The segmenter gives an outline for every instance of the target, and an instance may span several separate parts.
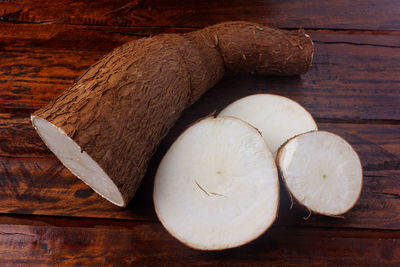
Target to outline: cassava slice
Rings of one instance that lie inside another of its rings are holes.
[[[350,145],[342,138],[334,134],[323,131],[316,131],[302,134],[289,140],[279,151],[277,158],[277,162],[283,179],[291,195],[298,201],[312,211],[321,214],[334,216],[343,214],[351,209],[357,201],[361,192],[362,184],[362,168],[360,160],[357,154]]]
[[[189,128],[176,140],[164,157],[157,171],[154,184],[154,203],[157,216],[168,231],[179,240],[190,247],[203,250],[220,250],[239,246],[256,238],[264,232],[274,221],[277,213],[279,194],[279,184],[277,171],[274,159],[262,137],[257,130],[248,124],[236,118],[214,118],[210,117],[200,121]]]
[[[119,206],[124,206],[131,200],[145,173],[150,159],[160,141],[179,117],[184,109],[191,105],[206,91],[217,83],[226,74],[245,73],[287,75],[305,74],[311,64],[313,49],[311,38],[303,32],[291,32],[241,21],[218,24],[187,34],[164,34],[129,42],[117,48],[92,66],[79,78],[75,84],[50,103],[33,114],[31,118],[33,125],[46,144],[71,171],[106,199]]]
[[[219,113],[218,117],[225,116],[231,116],[239,118],[249,123],[260,130],[265,140],[275,157],[277,152],[277,151],[282,144],[289,139],[295,136],[305,132],[317,130],[317,125],[309,112],[296,102],[288,98],[271,94],[256,94],[238,100],[229,105]]]

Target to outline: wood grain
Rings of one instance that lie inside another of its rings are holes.
[[[64,0],[55,2],[50,0],[30,1],[24,0],[20,1],[7,1],[0,4],[0,20],[15,23],[41,23],[103,25],[134,26],[158,26],[169,27],[173,26],[186,27],[201,27],[228,20],[247,20],[287,28],[296,28],[301,27],[317,29],[343,29],[400,30],[399,18],[400,8],[399,2],[394,0],[383,0],[347,1],[343,0],[331,1],[306,0],[298,1],[262,1],[258,0],[242,1],[238,0],[228,1],[191,1],[151,0],[135,1],[119,0],[115,1],[107,0],[93,2],[89,1],[72,1]]]
[[[189,124],[202,116],[195,107],[186,112],[162,143],[154,156],[143,183],[135,197],[127,209],[121,209],[114,206],[103,199],[70,173],[47,149],[30,125],[28,116],[23,114],[4,114],[0,116],[0,175],[1,179],[0,192],[0,213],[28,214],[104,218],[116,218],[134,220],[156,220],[152,200],[153,178],[159,162],[164,154],[175,139]],[[319,123],[321,129],[328,130],[341,135],[352,144],[360,155],[365,175],[363,191],[360,200],[353,210],[346,214],[345,219],[331,218],[314,215],[306,222],[302,217],[307,217],[308,212],[296,206],[293,210],[289,210],[290,201],[286,192],[282,188],[280,210],[277,225],[302,225],[326,227],[345,227],[387,229],[400,229],[400,147],[399,143],[400,125]]]
[[[347,119],[400,120],[400,111],[397,107],[400,99],[397,88],[399,82],[400,62],[400,35],[392,34],[383,35],[361,34],[350,35],[341,33],[329,33],[311,32],[312,37],[315,41],[315,52],[313,65],[308,73],[300,77],[236,77],[225,79],[201,99],[207,103],[207,108],[200,106],[199,112],[208,111],[227,104],[236,99],[250,94],[266,92],[279,94],[290,97],[304,105],[318,118]],[[142,29],[137,31],[125,27],[116,32],[101,26],[95,31],[95,27],[62,25],[58,27],[54,25],[30,25],[17,28],[13,25],[0,29],[7,38],[0,39],[0,111],[14,112],[24,110],[29,112],[40,107],[71,85],[75,79],[87,68],[106,53],[122,43],[159,32],[159,28]],[[172,28],[171,32],[181,32],[186,30]],[[35,27],[41,34],[33,35]]]
[[[259,1],[226,1],[116,0],[86,1],[12,0],[0,2],[0,266],[168,266],[266,266],[400,266],[400,90],[400,3],[394,0],[336,1]],[[116,207],[100,197],[68,171],[45,146],[29,123],[29,114],[69,87],[84,70],[108,52],[125,42],[160,33],[181,33],[227,20],[247,20],[289,29],[305,27],[315,42],[314,64],[309,73],[300,77],[232,77],[224,80],[187,110],[163,142],[154,156],[143,183],[130,205],[125,210]],[[282,186],[279,217],[270,230],[249,245],[221,252],[201,252],[187,248],[167,233],[156,218],[152,202],[153,177],[161,158],[178,135],[193,121],[223,107],[241,97],[261,92],[281,94],[297,101],[311,111],[316,118],[320,128],[339,134],[349,141],[360,154],[364,171],[364,185],[360,201],[343,219],[312,215],[307,221],[308,212],[297,205],[290,209],[290,199]]]
[[[197,251],[184,246],[167,233],[160,224],[148,222],[132,222],[123,226],[103,226],[96,220],[91,226],[58,226],[12,225],[9,223],[0,225],[0,262],[1,266],[10,265],[31,265],[36,266],[40,265],[109,266],[164,266],[168,265],[181,266],[233,266],[265,266],[266,262],[277,265],[316,266],[340,265],[345,266],[395,266],[400,264],[400,237],[398,232],[377,231],[365,230],[352,231],[321,229],[274,227],[252,243],[239,248],[218,252],[207,252]]]

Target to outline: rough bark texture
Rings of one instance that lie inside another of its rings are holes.
[[[183,110],[194,102],[207,90],[217,83],[225,74],[246,73],[290,75],[301,74],[307,71],[311,64],[313,49],[311,39],[302,32],[295,33],[283,31],[247,22],[229,22],[216,25],[188,34],[164,34],[127,43],[116,49],[91,67],[81,76],[75,84],[33,115],[45,119],[59,127],[98,163],[114,182],[122,193],[126,205],[133,196],[140,183],[152,154],[160,141],[179,117]]]

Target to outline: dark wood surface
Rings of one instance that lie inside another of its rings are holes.
[[[129,1],[123,0],[89,1],[80,0],[76,1],[62,0],[56,2],[47,0],[30,1],[22,0],[6,1],[0,9],[2,20],[15,23],[56,23],[86,25],[131,26],[190,27],[201,27],[226,20],[249,20],[261,23],[265,23],[283,28],[297,28],[301,26],[314,29],[341,29],[400,30],[400,3],[395,0],[364,0],[348,1],[344,0],[330,1],[309,0],[287,1],[273,0],[269,1],[251,0],[225,0],[221,1],[205,0],[201,1],[191,0],[186,1],[166,0],[143,0]]]
[[[322,266],[331,265],[400,266],[400,3],[394,0],[370,1],[184,1],[4,1],[0,2],[0,266],[53,266],[57,265],[98,266],[220,265],[225,266],[239,265]],[[42,142],[30,125],[29,115],[65,89],[88,67],[112,49],[128,41],[165,32],[185,32],[226,20],[248,20],[293,30],[303,26],[315,42],[314,64],[307,74],[297,77],[262,77],[244,76],[227,78],[217,85],[186,111],[162,143],[153,158],[143,183],[134,199],[126,209],[117,208],[100,197],[63,167]],[[364,172],[364,183],[361,198],[355,207],[341,219],[313,215],[306,221],[307,211],[296,205],[291,209],[288,194],[282,188],[279,216],[271,229],[254,242],[239,248],[220,252],[201,252],[185,247],[166,232],[156,218],[152,202],[153,177],[159,161],[175,139],[190,123],[223,107],[241,97],[260,92],[280,94],[289,97],[305,106],[317,120],[320,128],[339,134],[351,143],[360,155]]]

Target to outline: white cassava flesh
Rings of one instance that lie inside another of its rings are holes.
[[[283,179],[291,195],[298,201],[312,211],[321,214],[334,216],[343,214],[352,208],[357,201],[361,192],[362,184],[362,168],[360,160],[357,154],[350,145],[342,138],[334,134],[323,131],[318,131],[302,134],[289,140],[279,151],[277,158],[277,162]]]
[[[317,130],[317,125],[309,112],[296,102],[288,98],[271,94],[256,94],[240,99],[229,105],[225,109],[221,111],[218,117],[229,116],[236,117],[249,123],[260,130],[266,142],[275,157],[277,152],[277,151],[282,144],[289,139],[295,136],[305,132]]]
[[[172,235],[185,244],[193,248],[204,250],[220,250],[239,246],[247,243],[261,235],[272,224],[276,217],[279,199],[279,185],[277,169],[272,155],[258,131],[247,123],[235,118],[215,118],[209,117],[198,122],[186,130],[174,143],[164,157],[156,173],[153,198],[156,212],[158,217],[164,226]]]
[[[88,185],[96,192],[114,204],[119,206],[123,206],[124,202],[121,194],[117,187],[114,183],[99,165],[84,151],[82,151],[81,147],[60,129],[48,121],[38,117],[32,116],[31,119],[35,128],[43,140],[49,148],[72,173]]]

